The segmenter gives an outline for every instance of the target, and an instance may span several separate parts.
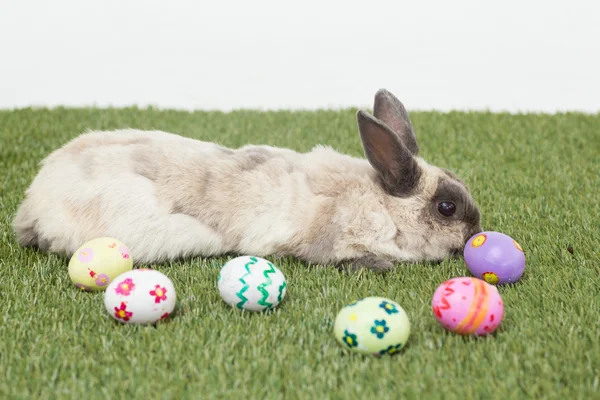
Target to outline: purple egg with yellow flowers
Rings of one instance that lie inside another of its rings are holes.
[[[523,274],[526,264],[525,254],[520,244],[511,237],[503,233],[491,231],[486,231],[474,235],[467,242],[464,248],[463,256],[469,270],[474,276],[494,285],[500,284],[513,283],[519,280]]]

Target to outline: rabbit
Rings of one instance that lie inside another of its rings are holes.
[[[263,145],[247,145],[234,149],[162,131],[122,130],[85,132],[51,153],[40,164],[40,170],[28,189],[12,223],[19,245],[70,257],[85,241],[100,237],[114,237],[127,244],[135,264],[154,264],[192,257],[210,257],[231,254],[296,258],[307,263],[386,272],[401,263],[438,262],[459,256],[467,240],[481,230],[479,209],[464,182],[448,170],[431,165],[418,156],[419,148],[409,116],[403,104],[389,90],[381,89],[375,93],[373,115],[359,109],[356,114],[358,131],[364,150],[364,158],[345,155],[323,144],[305,153]]]

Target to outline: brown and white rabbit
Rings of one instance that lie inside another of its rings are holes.
[[[248,145],[235,150],[161,131],[123,130],[82,134],[48,156],[41,164],[41,169],[29,188],[14,220],[14,227],[20,244],[69,256],[86,241],[103,236],[115,237],[128,245],[135,263],[157,263],[184,257],[235,254],[262,256],[293,256],[313,264],[346,265],[355,268],[365,267],[380,271],[388,270],[400,261],[438,261],[461,251],[468,238],[481,230],[478,208],[462,181],[449,171],[430,165],[418,156],[418,146],[408,114],[401,102],[387,90],[382,89],[375,94],[374,117],[362,110],[357,113],[358,128],[367,160],[341,154],[328,147],[317,146],[307,154],[268,146]]]

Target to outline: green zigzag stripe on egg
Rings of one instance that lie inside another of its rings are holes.
[[[251,275],[250,266],[257,263],[258,261],[255,257],[250,257],[251,261],[245,264],[246,273],[238,280],[244,285],[241,290],[236,293],[236,295],[241,301],[236,305],[240,310],[247,303],[248,299],[242,294],[249,289],[249,286],[244,279],[248,276]]]
[[[279,292],[277,300],[279,304],[280,301],[281,303],[283,292],[283,291],[287,286],[286,282],[284,281],[279,287]]]
[[[263,274],[267,281],[258,286],[258,290],[262,293],[262,297],[256,302],[260,305],[268,308],[272,307],[272,303],[267,302],[266,299],[268,298],[269,294],[265,287],[272,285],[272,280],[268,274],[276,273],[274,266],[270,263],[268,263],[270,269],[264,270]]]

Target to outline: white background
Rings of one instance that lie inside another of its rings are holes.
[[[511,112],[600,111],[600,0],[546,1],[468,1],[335,1],[320,0],[280,1],[104,0],[0,0],[0,108],[35,106],[105,106],[152,105],[164,108],[232,110],[238,108],[266,109],[371,106],[373,93],[382,86],[394,92],[410,109],[486,109]]]

